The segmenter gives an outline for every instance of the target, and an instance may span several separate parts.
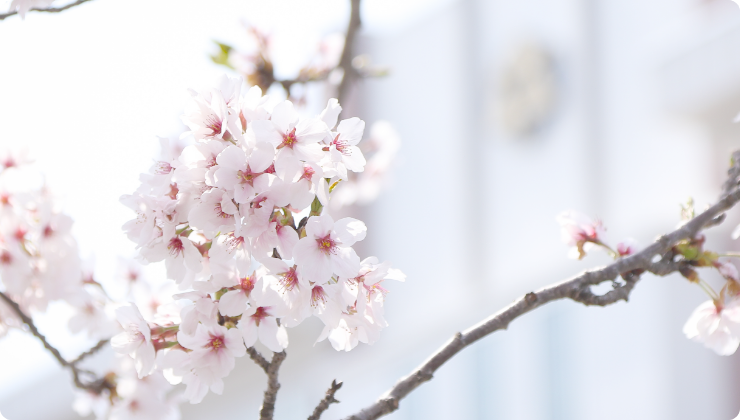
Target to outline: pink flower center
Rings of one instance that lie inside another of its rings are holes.
[[[14,232],[14,238],[19,241],[23,241],[26,233],[28,232],[24,229],[20,227]]]
[[[329,233],[325,237],[316,239],[318,246],[319,250],[323,252],[328,255],[329,254],[336,254],[336,247],[337,249],[336,242],[331,238]]]
[[[252,172],[249,166],[247,166],[246,171],[238,171],[237,176],[238,179],[240,184],[244,184],[246,183],[253,186],[253,182],[257,175],[259,175]]]
[[[170,190],[166,195],[172,199],[172,200],[176,200],[179,189],[177,188],[177,184],[173,184],[175,183],[171,184],[170,185]]]
[[[256,282],[254,276],[247,276],[249,277],[240,278],[240,283],[239,287],[244,291],[247,296],[249,296],[254,288]]]
[[[346,156],[347,156],[351,155],[351,151],[350,146],[346,140],[340,140],[339,138],[339,134],[337,134],[337,135],[331,144],[334,145],[337,150],[342,154]]]
[[[47,238],[52,236],[53,235],[55,231],[54,230],[50,225],[46,225],[44,228],[43,232],[43,236]]]
[[[210,115],[207,120],[206,123],[206,128],[210,129],[211,131],[211,136],[215,136],[221,134],[222,128],[222,121],[215,115]]]
[[[312,289],[311,296],[311,306],[315,307],[321,304],[325,304],[327,296],[325,292],[321,286],[316,286]]]
[[[280,284],[284,291],[291,291],[298,283],[298,277],[294,266],[290,268],[287,272],[279,274],[281,275]]]
[[[230,236],[226,241],[225,243],[227,247],[227,252],[231,253],[235,251],[236,249],[244,244],[245,240],[243,237],[239,236],[234,236],[234,232],[227,234]]]
[[[258,307],[255,312],[251,317],[254,321],[257,326],[259,326],[260,322],[270,315],[267,311],[270,307]]]
[[[297,141],[296,134],[296,130],[294,127],[291,132],[287,134],[283,135],[283,141],[277,148],[279,149],[285,147],[291,148],[292,149],[294,145]]]
[[[168,162],[162,161],[157,161],[155,165],[154,172],[161,175],[168,174],[172,171],[172,167],[171,166]]]
[[[184,252],[184,248],[182,240],[181,240],[177,237],[173,237],[169,242],[168,246],[167,247],[169,251],[171,256],[177,257],[182,253]]]
[[[218,351],[224,347],[224,337],[222,336],[218,336],[210,335],[210,339],[206,347],[211,349],[211,351]]]
[[[371,286],[368,286],[363,283],[363,287],[367,290],[368,294],[368,300],[375,294],[373,293],[379,292],[384,296],[386,296],[389,292],[388,290],[383,288],[380,284],[380,282],[376,283]]]
[[[217,203],[214,207],[214,212],[218,218],[227,219],[233,216],[229,214],[224,212],[223,211],[220,203]]]
[[[0,263],[5,264],[7,265],[12,263],[13,259],[12,255],[7,251],[2,251],[2,253],[0,253]]]
[[[206,162],[206,167],[209,168],[210,168],[217,165],[216,155],[212,155]]]
[[[300,179],[306,179],[310,182],[312,178],[312,177],[315,173],[315,170],[309,165],[304,165],[304,170],[302,175]]]

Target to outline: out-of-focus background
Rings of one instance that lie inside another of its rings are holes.
[[[699,209],[717,197],[732,148],[740,146],[740,128],[731,122],[740,109],[740,9],[731,0],[363,0],[359,50],[392,70],[388,77],[365,81],[354,91],[349,109],[370,123],[383,118],[393,124],[403,141],[391,183],[375,203],[354,210],[370,229],[359,253],[390,261],[409,276],[405,284],[393,284],[386,303],[389,326],[375,345],[338,353],[326,341],[313,346],[321,327],[315,318],[291,331],[276,414],[279,419],[307,418],[334,377],[346,383],[325,418],[337,419],[370,403],[452,336],[531,290],[609,261],[598,250],[579,263],[567,258],[554,215],[572,208],[603,219],[612,243],[631,236],[644,245],[678,224],[680,203],[693,196]],[[119,227],[133,216],[117,198],[136,189],[139,173],[147,170],[158,147],[155,135],[169,136],[183,130],[179,120],[189,87],[208,87],[225,69],[209,61],[216,39],[239,47],[245,36],[245,22],[273,31],[278,71],[289,75],[303,64],[306,49],[323,35],[344,30],[350,7],[346,0],[196,1],[97,0],[56,15],[33,13],[0,21],[0,147],[27,146],[74,220],[82,252],[95,255],[98,278],[112,277],[118,255],[131,255],[134,249]],[[392,419],[645,420],[732,419],[740,409],[740,356],[721,357],[682,336],[682,325],[705,296],[681,278],[644,276],[627,303],[592,309],[568,301],[548,305],[512,323],[508,330],[485,338],[441,368],[435,378],[404,400]],[[0,411],[10,420],[75,419],[70,378],[35,340],[16,331],[0,342]],[[266,377],[245,357],[226,381],[224,396],[209,394],[201,405],[182,404],[183,420],[256,418]],[[82,338],[65,336],[63,307],[38,321],[43,332],[71,358],[88,345]],[[723,227],[709,232],[711,248],[740,250],[728,233],[740,220],[737,210]]]

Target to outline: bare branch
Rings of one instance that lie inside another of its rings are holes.
[[[109,343],[110,339],[103,339],[105,340],[100,340],[97,344],[85,352],[80,354],[77,358],[70,362],[70,364],[76,365],[81,362],[88,357],[91,356],[100,350]]]
[[[32,8],[28,10],[31,11],[52,13],[58,13],[71,8],[82,4],[92,0],[78,0],[74,2],[61,7],[55,8]],[[4,19],[19,13],[16,11],[11,11],[4,14],[0,14],[0,20],[4,20]]]
[[[339,403],[340,401],[336,400],[335,397],[336,392],[342,387],[343,383],[341,382],[336,383],[336,380],[333,380],[331,387],[327,390],[326,395],[320,402],[317,406],[312,414],[307,420],[319,420],[322,413],[327,410],[332,403]]]
[[[73,375],[73,379],[75,384],[78,388],[83,389],[99,394],[105,389],[110,389],[115,386],[111,384],[104,378],[97,378],[93,373],[78,368],[77,364],[85,358],[101,348],[107,343],[107,340],[103,340],[90,350],[82,354],[72,362],[68,362],[55,347],[52,346],[46,339],[44,335],[39,332],[31,317],[25,314],[17,303],[4,293],[0,291],[0,297],[16,314],[28,327],[30,332],[41,341],[43,345],[63,367],[70,369]],[[92,376],[91,380],[83,382],[81,378],[82,373]]]
[[[740,151],[733,153],[733,165],[728,172],[729,178],[724,187],[724,192],[718,202],[674,231],[657,239],[653,244],[636,254],[620,259],[605,267],[582,273],[575,277],[527,294],[507,307],[463,332],[456,335],[409,375],[401,379],[387,392],[374,403],[345,420],[367,420],[376,419],[398,409],[400,400],[423,383],[430,380],[437,369],[464,348],[493,332],[507,328],[510,322],[522,315],[550,302],[566,298],[587,305],[606,306],[622,300],[627,301],[629,294],[643,272],[650,272],[659,276],[664,276],[678,271],[689,264],[683,261],[674,261],[674,255],[671,248],[681,240],[693,238],[703,229],[716,225],[722,221],[724,213],[740,201],[740,189],[738,189],[738,178],[740,174]],[[603,295],[596,295],[591,291],[590,287],[608,281],[613,282],[613,290]],[[620,274],[625,284],[616,283],[617,278]],[[656,256],[661,258],[654,262]]]
[[[338,86],[336,96],[341,105],[346,102],[349,87],[356,75],[356,71],[352,65],[353,53],[353,47],[356,35],[361,25],[360,12],[360,0],[351,0],[351,5],[350,18],[345,36],[345,40],[343,49],[338,66],[343,70],[343,76],[341,82]]]
[[[278,380],[278,372],[280,367],[286,356],[285,350],[278,353],[274,353],[272,360],[265,371],[266,371],[268,378],[268,387],[264,394],[263,404],[260,411],[260,420],[272,420],[274,415],[275,405],[277,394],[280,387]]]
[[[266,372],[267,374],[270,363],[253,347],[248,347],[247,352],[252,360]]]

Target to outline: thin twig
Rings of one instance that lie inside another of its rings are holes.
[[[78,0],[74,2],[61,7],[55,8],[32,8],[28,11],[44,12],[51,13],[57,13],[71,8],[87,2],[92,0]],[[0,20],[3,20],[8,17],[18,14],[18,11],[11,11],[4,14],[0,14]]]
[[[73,375],[73,379],[75,384],[78,388],[83,389],[99,394],[105,389],[109,389],[113,386],[103,378],[97,378],[91,372],[77,368],[77,363],[86,357],[88,353],[92,354],[105,344],[106,340],[100,342],[92,349],[84,353],[72,362],[67,361],[55,347],[53,347],[39,331],[30,317],[24,313],[18,304],[3,292],[0,292],[0,297],[16,314],[28,327],[31,333],[41,341],[43,345],[63,367],[70,369]],[[83,373],[93,376],[92,380],[83,382],[80,377]]]
[[[335,397],[336,392],[342,387],[343,383],[341,382],[337,382],[334,379],[330,388],[326,392],[325,398],[321,400],[308,420],[319,420],[322,413],[327,410],[332,403],[339,403],[340,401],[336,400]]]
[[[77,358],[70,362],[70,364],[76,365],[81,362],[88,357],[91,356],[100,350],[109,343],[110,339],[101,340],[94,346],[85,352],[80,354]]]
[[[268,387],[264,394],[263,404],[260,411],[260,420],[273,420],[276,399],[280,384],[278,381],[278,372],[280,367],[286,356],[285,351],[273,354],[272,360],[266,370],[268,378]]]
[[[351,83],[356,75],[356,71],[352,65],[353,53],[353,46],[358,31],[361,25],[360,12],[360,0],[351,0],[351,5],[350,18],[345,36],[345,40],[343,48],[337,68],[343,69],[343,77],[337,89],[336,96],[340,104],[344,104],[347,100],[348,90]]]
[[[270,363],[253,347],[248,347],[247,352],[252,360],[266,372],[267,374]]]
[[[400,401],[424,382],[431,380],[437,369],[464,348],[493,332],[507,328],[510,322],[522,315],[548,303],[562,299],[569,299],[588,305],[606,306],[628,298],[641,273],[647,271],[659,276],[664,276],[678,271],[688,263],[681,261],[675,261],[671,248],[681,240],[695,237],[701,230],[717,224],[723,220],[722,215],[740,201],[740,189],[738,189],[738,177],[740,173],[740,152],[734,152],[733,157],[733,167],[728,171],[729,179],[718,202],[674,231],[657,239],[654,243],[638,253],[621,259],[603,268],[585,272],[575,277],[537,291],[528,293],[507,307],[472,327],[456,335],[409,375],[401,379],[374,403],[357,413],[345,419],[350,420],[367,420],[376,419],[398,409]],[[613,290],[603,295],[595,295],[590,287],[608,281],[613,282]],[[615,281],[620,274],[624,281],[624,285],[618,285]],[[656,256],[661,258],[654,263]]]

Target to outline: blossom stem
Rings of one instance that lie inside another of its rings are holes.
[[[606,244],[600,241],[597,241],[594,243],[604,248],[612,258],[616,260],[617,259],[619,258],[619,254]]]
[[[710,285],[700,278],[699,277],[699,281],[695,283],[700,286],[705,293],[714,301],[718,301],[719,300],[719,296],[713,289]]]

